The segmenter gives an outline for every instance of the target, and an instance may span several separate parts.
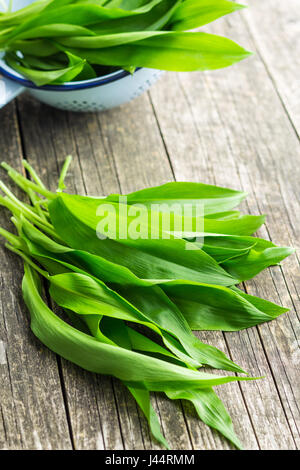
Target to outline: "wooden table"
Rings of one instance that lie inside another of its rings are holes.
[[[80,114],[60,112],[24,96],[0,111],[0,139],[1,159],[18,168],[23,157],[36,167],[52,189],[65,156],[72,153],[74,160],[67,182],[69,191],[93,195],[104,195],[111,192],[125,192],[174,180],[200,181],[249,191],[249,196],[243,208],[246,213],[268,213],[266,225],[259,231],[260,235],[282,245],[299,246],[300,226],[300,152],[298,139],[300,130],[300,97],[299,76],[300,54],[299,32],[300,22],[298,0],[288,2],[251,0],[251,8],[217,22],[208,30],[229,36],[255,52],[255,56],[231,68],[209,73],[166,74],[149,92],[128,105],[102,114]],[[30,331],[27,311],[21,298],[20,284],[22,276],[21,262],[1,246],[0,385],[0,449],[159,449],[150,437],[147,425],[128,392],[117,380],[88,373],[57,357],[39,342]],[[247,449],[294,449],[300,445],[299,430],[299,354],[297,344],[300,284],[297,254],[284,261],[281,267],[273,267],[246,284],[247,292],[264,297],[289,307],[291,311],[270,323],[239,332],[227,333],[215,332],[195,334],[226,352],[253,376],[265,376],[265,379],[249,383],[230,383],[217,389],[229,410],[237,433]],[[216,433],[201,423],[191,407],[179,401],[172,402],[158,394],[153,396],[153,403],[159,414],[164,432],[173,449],[229,449],[229,444]],[[7,214],[1,209],[1,225],[9,226]]]

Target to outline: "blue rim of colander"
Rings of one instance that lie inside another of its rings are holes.
[[[109,74],[103,76],[88,80],[73,82],[67,82],[61,85],[50,85],[38,86],[29,80],[25,79],[19,74],[5,64],[0,65],[0,73],[4,76],[16,82],[25,87],[40,90],[65,91],[72,91],[81,89],[85,89],[104,85],[113,82],[130,75],[130,72],[123,70],[118,70]],[[140,68],[137,68],[136,71],[140,70]]]

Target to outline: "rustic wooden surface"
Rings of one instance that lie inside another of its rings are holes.
[[[23,157],[37,168],[51,188],[66,154],[73,154],[74,162],[67,180],[69,191],[97,195],[121,191],[126,192],[172,180],[200,181],[249,191],[249,196],[244,206],[245,213],[268,213],[267,223],[258,233],[278,244],[299,247],[300,229],[300,159],[299,136],[300,131],[299,36],[300,21],[298,0],[272,1],[250,0],[251,8],[221,20],[205,29],[234,38],[256,54],[252,58],[231,68],[211,73],[167,74],[146,94],[122,108],[99,114],[80,114],[61,112],[45,106],[25,95],[0,111],[0,157],[18,168]],[[20,295],[21,263],[1,246],[0,381],[0,449],[159,449],[158,445],[151,439],[146,422],[126,389],[117,380],[88,373],[55,356],[35,339],[29,328],[28,315]],[[300,446],[299,425],[299,298],[300,284],[298,251],[278,267],[273,267],[245,285],[247,292],[273,300],[290,308],[289,313],[270,323],[238,333],[203,332],[198,337],[221,348],[251,374],[266,378],[252,383],[227,384],[216,389],[230,411],[237,433],[247,449],[294,449]],[[185,403],[168,401],[159,394],[154,394],[153,404],[159,414],[164,432],[173,449],[229,449],[230,445],[219,435],[201,423],[192,408]],[[8,216],[1,210],[1,225],[9,225]]]

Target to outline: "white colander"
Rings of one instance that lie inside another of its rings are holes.
[[[30,81],[8,66],[4,61],[0,59],[0,109],[13,99],[27,89],[36,99],[54,107],[66,110],[80,112],[101,111],[119,106],[134,99],[145,91],[158,79],[162,72],[158,70],[142,68],[139,69],[132,75],[122,69],[105,76],[89,80],[73,82],[67,82],[62,85],[50,85],[39,87]],[[22,8],[33,2],[32,0],[16,0],[13,2],[14,10]]]

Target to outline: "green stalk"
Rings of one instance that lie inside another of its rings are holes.
[[[36,172],[33,168],[28,162],[27,160],[23,159],[22,162],[23,167],[26,169],[31,176],[34,181],[35,181],[37,185],[44,189],[46,189],[46,187],[39,177]]]
[[[21,241],[20,237],[15,235],[12,233],[1,227],[0,228],[0,235],[7,239],[10,244],[17,248],[22,249],[23,246]]]
[[[48,199],[53,199],[56,197],[55,194],[39,185],[34,183],[23,176],[7,164],[8,163],[2,162],[1,165],[8,173],[12,180],[23,189],[24,185],[29,188],[30,188],[35,192],[44,196]],[[22,182],[24,184],[21,186]]]
[[[22,211],[29,215],[32,218],[36,219],[42,223],[47,227],[51,229],[52,225],[48,222],[47,221],[40,218],[36,213],[31,210],[14,195],[5,184],[1,181],[0,182],[0,189],[6,194],[9,199],[17,205],[20,209]]]
[[[27,219],[38,227],[43,231],[46,233],[56,241],[65,245],[65,243],[54,230],[52,225],[49,224],[49,227],[45,225],[43,221],[39,219],[37,215],[34,219],[31,215],[27,213],[26,216]],[[6,207],[11,213],[19,218],[22,214],[22,211],[17,204],[16,204],[6,196],[7,197],[2,197],[0,194],[0,206]]]
[[[28,193],[28,194],[33,205],[41,219],[47,221],[47,218],[39,204],[38,204],[41,199],[41,198],[37,196],[35,192],[30,188],[27,188],[24,184],[23,190]],[[45,185],[43,183],[33,168],[27,161],[23,159],[22,162],[24,169],[28,171],[28,172],[32,178],[41,188],[46,189]]]
[[[49,280],[50,277],[48,273],[42,269],[32,261],[30,257],[29,257],[24,253],[20,250],[16,248],[8,243],[6,243],[5,246],[8,249],[18,255],[28,264],[36,271],[41,275],[48,280]]]
[[[40,200],[36,201],[35,205],[37,206],[41,206],[48,207],[48,203],[49,203],[48,199],[38,199]],[[47,209],[44,209],[44,211],[48,216],[49,214],[49,213]]]
[[[45,199],[45,201],[37,196],[33,189],[29,188],[27,184],[29,180],[25,179],[25,182],[16,177],[13,173],[15,172],[17,175],[22,176],[17,172],[10,167],[10,166],[6,164],[0,165],[7,170],[9,175],[15,183],[18,186],[28,195],[34,207],[43,220],[47,220],[47,215],[49,219],[49,214],[44,214],[43,210],[40,209],[40,205],[49,201]],[[33,168],[24,160],[24,168],[26,168],[31,175],[42,188],[46,189],[44,185],[38,176]]]
[[[41,207],[38,203],[40,200],[40,199],[32,189],[28,188],[28,193],[31,201],[37,213],[42,220],[47,222],[47,220],[46,216],[43,211]]]
[[[65,184],[64,182],[67,172],[72,160],[72,156],[70,154],[66,159],[63,165],[59,178],[58,187],[57,192],[61,192],[64,188],[65,190]]]

